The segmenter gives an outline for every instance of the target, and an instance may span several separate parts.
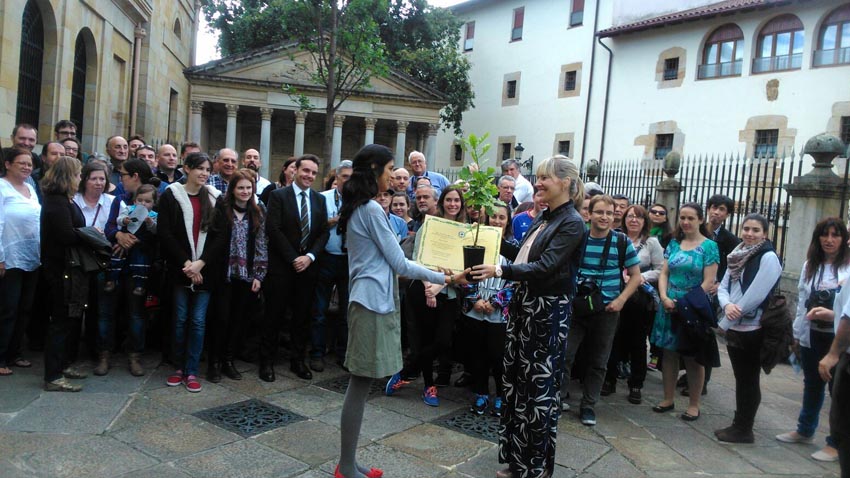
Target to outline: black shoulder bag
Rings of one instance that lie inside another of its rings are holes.
[[[573,314],[578,317],[584,317],[599,313],[605,310],[601,289],[599,285],[594,279],[586,278],[580,278],[576,288],[577,292],[573,302]],[[604,271],[604,264],[607,264],[613,233],[609,231],[603,250],[600,262],[597,266],[600,272]],[[586,232],[583,246],[582,253],[579,259],[579,267],[581,267],[585,254],[589,237],[589,232]]]

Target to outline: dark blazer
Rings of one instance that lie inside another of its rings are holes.
[[[574,204],[570,201],[553,210],[546,210],[537,215],[524,237],[523,243],[531,237],[534,231],[546,223],[546,227],[540,232],[530,250],[527,264],[515,264],[503,266],[503,278],[507,280],[524,281],[528,282],[528,290],[538,296],[557,296],[566,293],[571,297],[575,295],[575,283],[578,266],[578,248],[584,240],[585,227],[582,218],[575,209]],[[521,248],[503,240],[500,254],[513,261]]]
[[[725,226],[721,226],[717,234],[713,239],[718,245],[720,260],[717,271],[716,281],[721,281],[727,268],[727,257],[741,241],[739,238],[725,228]]]
[[[325,198],[320,194],[311,190],[308,196],[310,200],[310,230],[306,247],[303,251],[300,246],[301,240],[300,211],[293,186],[276,189],[270,194],[267,212],[266,230],[269,240],[269,275],[283,274],[294,271],[292,263],[297,257],[311,253],[315,258],[319,258],[324,249],[329,237],[327,225],[327,214]]]

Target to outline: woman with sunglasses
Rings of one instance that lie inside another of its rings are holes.
[[[662,247],[665,248],[672,237],[672,228],[668,220],[668,209],[663,205],[655,202],[648,210],[648,217],[650,225],[649,235],[657,238]]]

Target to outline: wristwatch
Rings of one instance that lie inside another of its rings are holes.
[[[503,273],[501,266],[497,265],[495,269],[495,277],[500,278],[502,277]]]

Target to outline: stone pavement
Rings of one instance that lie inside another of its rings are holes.
[[[153,354],[146,357],[147,376],[140,378],[129,376],[121,356],[108,376],[83,379],[84,391],[76,394],[42,392],[40,361],[32,369],[15,369],[15,376],[0,378],[0,478],[49,477],[198,478],[263,477],[327,478],[332,475],[339,447],[338,426],[346,380],[345,372],[331,365],[311,382],[296,379],[283,364],[276,367],[279,380],[270,384],[258,380],[253,364],[237,363],[246,374],[242,382],[225,379],[218,385],[205,382],[202,393],[191,394],[181,387],[167,388],[164,381],[170,369],[159,366]],[[802,394],[802,378],[783,365],[762,380],[763,400],[756,422],[756,443],[752,445],[723,445],[714,438],[712,430],[729,425],[734,407],[734,383],[725,349],[721,348],[725,366],[715,372],[698,422],[685,423],[673,412],[659,416],[649,408],[660,399],[661,389],[660,373],[649,372],[642,406],[627,403],[623,382],[618,393],[604,399],[597,409],[599,423],[595,428],[582,427],[574,413],[563,414],[559,427],[555,477],[736,477],[838,477],[839,465],[818,463],[807,457],[824,442],[829,401],[825,404],[815,445],[789,445],[776,442],[774,435],[794,428]],[[363,464],[384,468],[386,478],[492,478],[498,469],[494,419],[469,414],[470,392],[453,387],[440,389],[440,408],[429,408],[420,401],[421,383],[412,384],[391,397],[384,397],[381,384],[376,383],[367,407],[358,459]],[[687,399],[679,396],[676,403],[681,412]]]

